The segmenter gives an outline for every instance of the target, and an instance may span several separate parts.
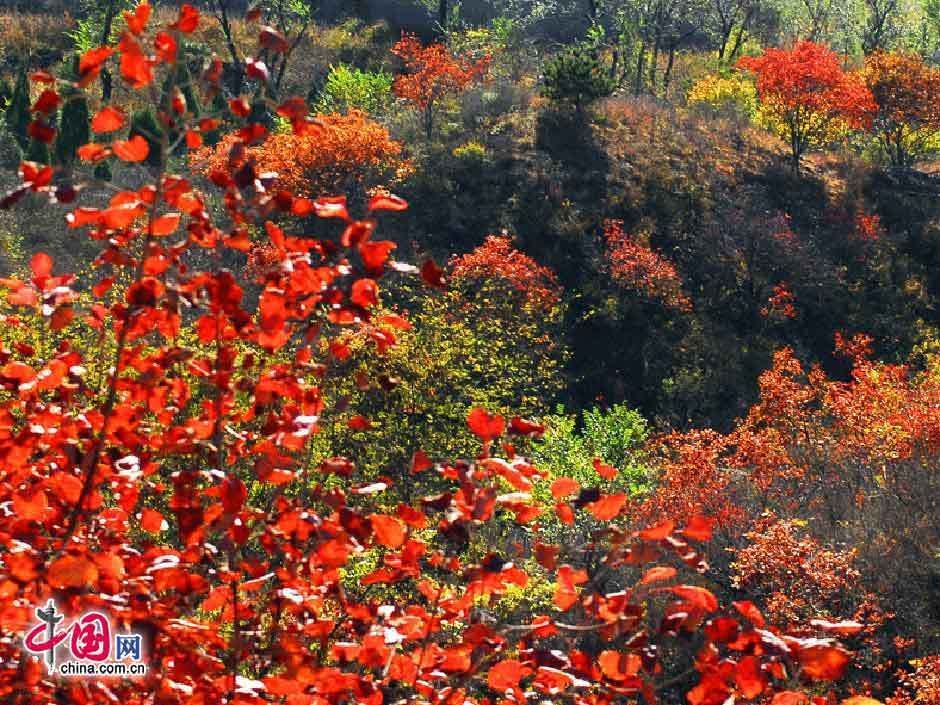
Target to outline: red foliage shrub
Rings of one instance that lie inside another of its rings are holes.
[[[520,293],[525,304],[539,308],[550,308],[559,302],[561,294],[561,288],[554,272],[513,247],[509,235],[489,235],[482,244],[470,253],[454,257],[451,263],[451,277],[454,284],[499,280]]]
[[[191,155],[192,167],[210,177],[238,170],[251,163],[259,173],[276,174],[278,187],[314,197],[335,193],[337,189],[349,191],[359,186],[381,185],[406,172],[409,166],[403,154],[403,145],[392,139],[386,128],[370,119],[363,113],[354,110],[346,114],[318,115],[313,123],[301,133],[274,133],[256,145],[246,147],[242,139],[236,134],[227,135],[214,146],[202,148]]]
[[[665,258],[623,231],[623,222],[616,220],[608,220],[605,224],[604,235],[606,242],[606,254],[612,279],[620,285],[635,291],[652,300],[657,301],[667,307],[682,310],[691,310],[691,300],[683,293],[681,279],[673,264]]]

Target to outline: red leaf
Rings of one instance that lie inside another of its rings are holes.
[[[753,625],[758,628],[762,628],[767,624],[762,614],[753,602],[749,601],[735,601],[732,604],[735,609]]]
[[[181,213],[167,213],[154,219],[150,228],[150,233],[154,236],[159,237],[171,235],[176,231],[179,225],[181,217]]]
[[[163,530],[164,516],[159,512],[150,508],[144,508],[141,513],[141,518],[140,522],[141,528],[148,532],[157,533]]]
[[[616,478],[618,474],[617,469],[604,463],[598,458],[593,458],[593,466],[595,470],[603,479],[612,480]]]
[[[443,270],[435,264],[433,260],[429,259],[423,263],[420,271],[423,280],[430,286],[437,288],[444,288]]]
[[[745,699],[751,700],[763,693],[767,685],[767,679],[761,671],[761,663],[758,657],[751,655],[747,655],[740,659],[735,670],[735,682],[739,690]]]
[[[50,182],[53,174],[52,167],[35,163],[30,161],[21,161],[19,172],[24,182],[28,182],[34,190],[39,187],[47,186]]]
[[[363,308],[370,308],[378,303],[378,287],[375,281],[367,278],[357,280],[353,283],[351,291],[350,299],[354,304]]]
[[[56,77],[47,71],[43,70],[37,70],[30,74],[29,78],[33,82],[43,84],[51,85],[56,83]]]
[[[197,29],[200,17],[199,11],[190,4],[183,4],[180,9],[177,21],[170,26],[170,28],[185,33],[192,33]]]
[[[316,216],[322,218],[339,218],[345,220],[350,220],[347,208],[345,195],[335,197],[322,197],[315,200],[313,205]]]
[[[290,46],[284,35],[273,27],[265,25],[261,27],[259,35],[259,44],[266,49],[278,53],[283,53],[288,51]]]
[[[500,415],[491,415],[485,410],[481,408],[475,408],[469,412],[467,419],[467,423],[469,430],[482,440],[487,441],[497,438],[502,435],[505,429],[505,419]]]
[[[559,503],[555,505],[555,512],[561,522],[567,525],[573,525],[575,521],[573,509],[569,504],[563,503]]]
[[[419,449],[413,454],[411,462],[411,474],[417,474],[432,468],[433,464],[424,451]]]
[[[359,243],[358,248],[359,253],[365,267],[370,273],[379,273],[382,271],[391,251],[397,247],[396,243],[389,241],[368,241]]]
[[[135,35],[139,35],[143,32],[150,17],[151,7],[148,2],[142,2],[135,8],[133,12],[129,11],[124,11],[123,16],[129,30]]]
[[[692,540],[705,542],[710,540],[712,536],[712,530],[717,521],[711,518],[698,515],[693,517],[682,531],[684,536]]]
[[[347,427],[354,431],[365,431],[371,429],[372,425],[366,417],[357,414],[351,417],[347,420]]]
[[[487,678],[487,682],[490,688],[500,693],[505,693],[505,691],[518,688],[520,680],[533,672],[531,668],[523,665],[520,661],[512,659],[508,659],[495,664],[489,671]]]
[[[221,498],[224,511],[229,514],[235,514],[241,510],[248,496],[247,489],[244,483],[240,478],[230,475],[223,482],[221,486]]]
[[[47,89],[41,93],[31,108],[31,111],[41,113],[46,115],[56,110],[61,103],[61,99],[58,93],[52,89]]]
[[[27,132],[30,137],[35,140],[50,145],[55,138],[56,130],[52,127],[42,120],[34,120],[27,125]]]
[[[841,679],[844,675],[850,660],[849,654],[842,648],[826,644],[819,644],[800,648],[797,654],[797,659],[802,668],[802,673],[813,680],[835,681]]]
[[[262,61],[257,60],[253,58],[247,58],[245,61],[245,72],[248,77],[267,83],[270,79],[270,74],[267,65]]]
[[[587,582],[588,576],[585,570],[581,569],[576,570],[569,565],[562,565],[558,570],[556,581],[556,586],[554,596],[554,602],[560,611],[565,611],[571,608],[578,600],[579,596],[576,586]]]
[[[667,520],[654,526],[641,531],[639,533],[640,538],[647,541],[659,541],[664,539],[671,534],[672,531],[675,526],[674,522]]]
[[[516,416],[511,419],[509,429],[512,434],[529,436],[534,437],[541,437],[545,431],[545,426],[534,421],[526,419]]]
[[[192,130],[188,130],[185,135],[186,144],[189,149],[194,150],[202,146],[203,140],[202,136],[199,132]]]
[[[152,82],[153,76],[151,62],[143,53],[137,41],[129,34],[125,34],[119,47],[121,52],[120,67],[121,75],[133,88],[138,89],[146,86]]]
[[[711,612],[718,609],[718,603],[717,599],[712,592],[704,588],[698,586],[683,585],[665,589],[676,595],[684,601],[700,609]]]
[[[379,543],[386,548],[393,549],[400,547],[405,542],[405,533],[404,528],[399,520],[390,516],[379,514],[373,514],[369,517],[372,528]]]
[[[369,202],[368,207],[369,212],[378,210],[389,211],[405,211],[408,207],[407,202],[402,198],[392,195],[378,195],[372,197]]]
[[[97,133],[104,133],[116,131],[124,125],[125,121],[125,114],[121,109],[113,106],[106,106],[97,112],[93,118],[91,124],[92,130]]]
[[[658,582],[662,582],[674,578],[677,574],[677,569],[666,566],[655,566],[647,571],[637,585],[645,585]]]
[[[555,480],[551,485],[551,491],[552,495],[557,501],[573,494],[580,490],[580,484],[571,478],[563,477]]]
[[[100,73],[101,67],[106,60],[114,53],[114,48],[107,46],[102,46],[87,51],[83,53],[79,60],[79,70],[80,80],[78,85],[83,88],[89,84]]]
[[[251,113],[251,105],[245,97],[241,96],[241,97],[231,99],[228,104],[230,110],[236,117],[245,118]]]
[[[111,150],[100,144],[94,143],[88,143],[78,148],[77,153],[78,157],[83,161],[92,162],[98,162],[106,158],[111,155]]]
[[[606,678],[616,681],[623,681],[636,676],[639,672],[642,665],[642,659],[637,654],[631,653],[626,653],[610,650],[606,650],[601,652],[598,658],[598,663],[603,674]]]
[[[33,276],[34,282],[47,278],[52,275],[53,262],[52,258],[46,253],[41,252],[34,254],[30,261],[30,266]]]
[[[169,64],[175,64],[177,57],[178,46],[175,38],[167,32],[161,31],[156,36],[154,40],[155,51],[158,58],[161,62]]]
[[[57,559],[50,565],[46,574],[46,579],[50,586],[60,589],[93,587],[97,584],[99,572],[94,563],[86,558],[70,555],[66,555]]]
[[[585,507],[598,521],[606,521],[614,518],[619,515],[627,500],[627,496],[623,493],[614,494],[603,496],[596,501],[587,504]]]
[[[120,140],[115,140],[112,144],[112,148],[116,156],[123,161],[132,162],[140,162],[147,158],[149,154],[149,145],[142,135],[135,135],[126,141]]]

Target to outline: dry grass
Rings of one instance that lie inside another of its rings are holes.
[[[31,13],[15,10],[0,10],[0,58],[3,72],[12,71],[25,56],[32,57],[33,65],[48,65],[59,60],[62,54],[70,49],[72,42],[68,35],[75,25],[74,19],[68,14]]]

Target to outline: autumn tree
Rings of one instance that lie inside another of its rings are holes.
[[[489,64],[489,57],[474,59],[468,56],[454,56],[444,44],[434,43],[424,46],[414,35],[404,34],[391,50],[403,62],[404,73],[396,77],[393,87],[394,93],[417,108],[422,115],[426,135],[429,140],[433,131],[434,111],[441,100],[461,92],[474,82],[482,79],[486,74]]]
[[[911,54],[877,52],[867,56],[863,77],[874,99],[872,128],[891,164],[906,168],[940,137],[940,105],[936,99],[940,88],[940,69],[928,65],[921,57]]]
[[[624,232],[622,221],[610,220],[605,223],[604,236],[606,243],[605,255],[609,266],[610,276],[615,283],[644,297],[660,303],[664,306],[682,311],[691,310],[691,302],[682,289],[682,281],[672,262],[653,250],[636,235],[629,235]]]
[[[888,636],[928,638],[924,648],[930,650],[932,641],[921,626],[928,621],[918,594],[936,579],[937,562],[927,554],[938,537],[929,517],[938,479],[930,469],[940,450],[935,429],[937,382],[936,374],[916,374],[905,366],[881,364],[871,360],[870,337],[837,336],[837,351],[853,364],[849,381],[832,380],[817,367],[806,368],[788,348],[776,352],[773,366],[760,376],[760,399],[728,435],[695,431],[665,437],[657,451],[661,456],[659,489],[636,511],[641,520],[652,521],[698,509],[716,518],[726,540],[738,550],[737,578],[745,589],[749,581],[768,581],[762,589],[776,616],[805,617],[811,608],[828,617],[851,618],[871,594],[892,594],[895,616]],[[848,598],[846,583],[837,588],[833,581],[845,581],[851,569],[858,572],[850,614],[836,614],[840,599]],[[804,551],[819,551],[817,559],[799,570],[793,557]],[[813,605],[798,603],[797,595],[812,597]],[[771,512],[785,523],[768,521],[764,512]],[[813,548],[814,536],[826,541]],[[752,548],[746,548],[749,530]],[[798,536],[803,528],[810,536]],[[821,570],[826,561],[832,569]]]
[[[869,125],[873,99],[871,93],[860,78],[844,71],[838,55],[829,48],[810,41],[800,41],[791,49],[768,49],[759,57],[744,57],[738,61],[738,67],[756,74],[758,95],[764,116],[770,120],[774,129],[788,141],[794,169],[798,169],[801,157],[809,147],[821,145],[831,140],[843,130],[863,127]]]
[[[284,188],[316,196],[332,194],[338,186],[351,195],[377,186],[390,185],[408,172],[410,166],[403,153],[403,144],[391,138],[387,129],[358,110],[351,110],[344,114],[318,115],[311,128],[303,134],[278,132],[268,136],[257,144],[245,147],[237,135],[230,134],[211,147],[206,146],[191,155],[194,167],[211,179],[232,169],[241,168],[248,164],[255,165],[260,171],[277,175],[278,184]]]

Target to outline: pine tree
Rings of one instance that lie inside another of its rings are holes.
[[[61,113],[60,127],[55,144],[54,154],[56,163],[66,166],[71,165],[75,158],[78,148],[90,140],[90,131],[89,126],[90,118],[87,100],[80,96],[74,96],[66,100]]]
[[[30,101],[29,87],[27,73],[24,67],[18,76],[10,102],[5,113],[5,127],[15,138],[21,149],[25,151],[29,148],[29,140],[27,129],[30,119],[29,115]]]

